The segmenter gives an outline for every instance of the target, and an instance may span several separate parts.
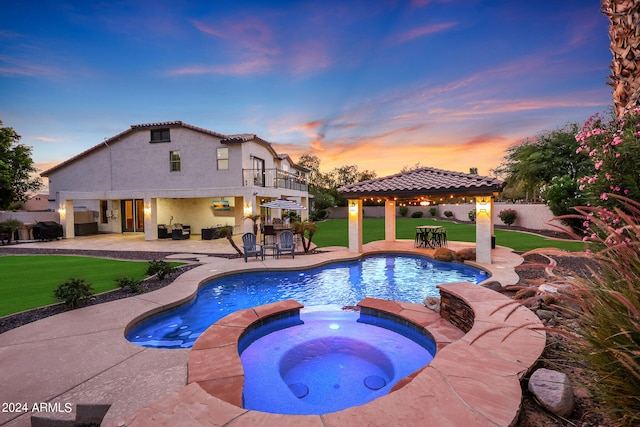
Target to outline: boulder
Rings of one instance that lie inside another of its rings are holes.
[[[429,296],[425,298],[424,303],[425,307],[426,307],[438,313],[440,312],[440,308],[441,304],[440,298],[431,296]]]
[[[569,379],[564,373],[543,368],[539,368],[531,376],[528,383],[528,389],[537,399],[544,408],[557,415],[563,417],[568,417],[574,409],[575,403],[574,393]]]
[[[463,261],[475,261],[476,259],[476,249],[474,248],[464,248],[456,252],[457,258]]]
[[[440,261],[451,262],[456,260],[456,252],[450,249],[446,248],[440,248],[436,249],[433,256],[436,260]]]

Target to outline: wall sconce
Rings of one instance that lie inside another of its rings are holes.
[[[353,200],[352,199],[349,203],[349,213],[353,215],[357,214],[358,212],[358,204]]]
[[[65,216],[66,214],[66,208],[64,206],[60,206],[58,209],[58,213],[62,216]]]
[[[476,199],[479,207],[479,213],[483,213],[486,214],[489,212],[491,199],[490,197],[480,197]]]
[[[146,216],[150,216],[151,214],[151,207],[149,205],[145,205],[143,209],[144,215]]]
[[[247,215],[247,217],[252,215],[252,205],[248,203],[244,205],[243,212],[246,217]]]

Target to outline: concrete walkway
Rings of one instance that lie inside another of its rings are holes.
[[[343,248],[323,248],[323,253],[279,259],[267,258],[263,261],[236,259],[200,256],[203,265],[187,272],[176,279],[172,285],[154,292],[64,313],[17,328],[0,335],[0,402],[19,404],[0,412],[0,426],[29,426],[32,414],[72,420],[76,411],[67,412],[68,405],[105,403],[112,405],[105,418],[105,424],[115,425],[127,415],[139,410],[159,398],[183,388],[187,382],[187,361],[190,350],[169,350],[142,348],[127,341],[124,337],[126,327],[153,312],[157,312],[190,299],[201,285],[217,275],[238,271],[303,268],[355,257]],[[172,252],[185,252],[172,258],[193,258],[193,253],[207,254],[231,253],[227,240],[144,241],[141,236],[101,235],[52,242],[34,243],[13,246],[90,250],[124,250]],[[500,247],[493,252],[493,264],[480,266],[492,273],[491,280],[497,280],[504,286],[518,282],[514,267],[522,262],[522,258],[508,249]],[[432,249],[414,249],[411,241],[379,242],[364,245],[365,252],[394,251],[432,254]],[[474,244],[450,242],[448,247],[457,250]],[[45,412],[38,414],[33,408],[43,408]]]

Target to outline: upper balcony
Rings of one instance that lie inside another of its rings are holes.
[[[275,169],[243,169],[243,185],[246,186],[262,187],[277,188],[282,188],[301,191],[308,191],[308,184],[305,177],[282,170],[273,168]]]

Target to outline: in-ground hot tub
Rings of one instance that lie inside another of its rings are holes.
[[[366,403],[388,393],[398,381],[428,364],[435,354],[435,343],[423,330],[385,318],[376,317],[351,311],[303,311],[298,315],[274,320],[251,330],[241,339],[238,345],[244,371],[243,406],[248,409],[285,414],[323,414]]]

